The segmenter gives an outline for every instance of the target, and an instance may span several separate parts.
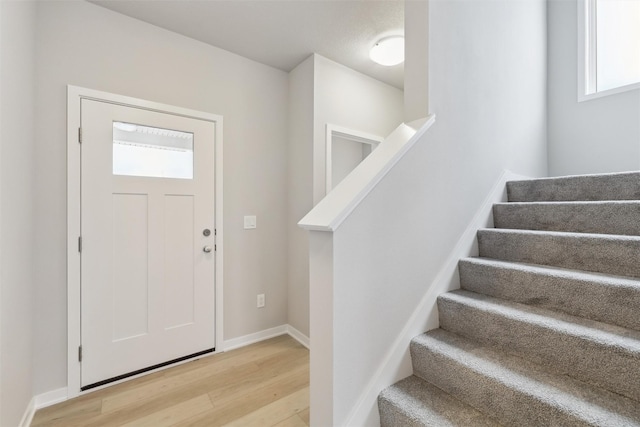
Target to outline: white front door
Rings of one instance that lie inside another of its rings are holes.
[[[83,390],[172,361],[213,350],[215,343],[214,309],[215,305],[215,215],[214,178],[215,126],[213,122],[94,100],[81,99],[81,344],[82,348],[81,385]]]

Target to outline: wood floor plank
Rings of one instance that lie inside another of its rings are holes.
[[[271,339],[235,350],[206,357],[106,388],[38,411],[31,426],[64,427],[106,427],[128,425],[150,425],[157,426],[200,425],[210,427],[217,426],[240,419],[248,414],[264,408],[307,387],[309,383],[308,377],[309,351],[287,335]],[[284,417],[276,422],[285,421]],[[289,422],[298,422],[294,418]]]
[[[151,414],[144,417],[135,419],[128,423],[122,425],[122,427],[170,427],[183,420],[191,417],[195,414],[206,411],[212,407],[212,405],[208,395],[202,395],[181,403]]]
[[[194,381],[176,386],[164,393],[151,394],[141,397],[132,403],[112,412],[106,413],[96,419],[87,422],[87,427],[106,427],[126,422],[128,414],[133,410],[140,414],[149,414],[160,410],[173,402],[188,400],[200,394],[218,390],[228,390],[236,386],[259,383],[295,367],[297,363],[308,366],[308,351],[293,348],[285,352],[265,356],[260,362],[264,368],[259,368],[257,364],[252,362],[227,369],[219,370],[215,369],[207,375],[201,377]]]
[[[282,375],[299,372],[308,373],[309,358],[307,353],[302,355],[291,352],[282,356],[268,365],[263,364],[257,373],[248,373],[248,375],[238,375],[234,377],[234,381],[223,385],[222,387],[209,387],[209,393],[214,403],[223,398],[227,399],[231,396],[261,387],[267,386],[280,378],[286,378]]]
[[[241,387],[230,387],[228,393],[211,392],[210,395],[214,408],[179,424],[178,427],[218,427],[242,417],[248,413],[259,409],[308,386],[309,380],[308,361],[307,364],[294,368],[268,380],[257,384],[247,384]]]
[[[274,425],[273,427],[308,427],[308,424],[303,421],[301,417],[297,414],[280,422]]]
[[[238,388],[246,389],[258,387],[262,383],[302,365],[308,373],[308,352],[302,353],[295,348],[284,354],[277,354],[265,357],[264,368],[260,369],[255,363],[240,365],[236,368],[213,372],[194,381],[176,386],[164,393],[147,395],[139,398],[134,402],[115,411],[107,413],[95,420],[87,422],[87,426],[96,427],[109,426],[126,421],[127,414],[132,410],[142,414],[150,414],[163,408],[175,401],[187,400],[203,393],[224,394],[230,394]]]
[[[136,416],[146,416],[162,410],[168,406],[195,398],[200,395],[207,394],[209,387],[219,384],[223,384],[234,380],[234,372],[222,372],[220,373],[213,373],[202,377],[196,382],[183,384],[170,389],[165,392],[149,395],[139,399],[130,405],[126,405],[116,410],[104,413],[97,417],[86,422],[86,427],[107,427],[123,424],[131,420],[131,414],[136,414]],[[245,365],[243,375],[247,375],[249,369],[256,374],[259,370],[255,364],[251,367]]]
[[[242,367],[243,369],[258,370],[257,365],[250,362],[242,363],[244,359],[241,355],[238,359],[234,358],[228,358],[217,360],[205,365],[203,365],[195,369],[191,369],[178,375],[163,376],[156,381],[136,387],[130,389],[104,399],[103,404],[102,412],[107,413],[116,411],[130,405],[139,405],[142,401],[146,401],[167,390],[171,390],[199,380],[210,375],[214,370],[217,374],[224,372],[228,369]]]
[[[59,425],[63,426],[78,425],[88,418],[97,416],[101,413],[102,399],[97,398],[91,399],[84,399],[76,401],[69,401],[42,409],[36,412],[31,424],[32,427],[43,426],[55,426]]]
[[[284,372],[280,372],[272,377],[255,383],[246,383],[239,386],[229,387],[224,390],[218,390],[210,392],[209,395],[216,409],[232,405],[237,405],[243,401],[259,401],[258,397],[261,395],[266,398],[272,398],[276,399],[304,387],[309,384],[308,364],[301,364],[292,366]]]
[[[308,407],[309,403],[309,387],[305,388],[291,394],[259,409],[248,414],[230,423],[223,425],[226,427],[254,427],[272,426],[300,412]]]
[[[305,425],[310,425],[310,409],[308,408],[298,413],[298,416],[307,424]]]
[[[159,380],[132,388],[104,399],[102,411],[106,413],[113,412],[131,405],[137,405],[152,398],[165,390],[169,390],[186,385],[193,382],[202,380],[213,373],[217,375],[234,370],[234,375],[241,375],[254,372],[257,368],[256,366],[262,367],[271,360],[281,360],[281,353],[290,352],[293,348],[297,352],[303,346],[296,345],[289,340],[285,341],[279,338],[267,344],[260,343],[254,347],[250,346],[223,354],[227,357],[212,357],[206,362],[195,368],[187,369],[181,368],[182,372],[163,374]],[[252,362],[262,362],[256,365]],[[270,356],[279,356],[274,359]]]
[[[196,381],[188,383],[184,383],[171,389],[164,393],[149,395],[137,400],[134,404],[124,406],[117,410],[104,414],[97,419],[87,424],[88,427],[106,427],[119,424],[127,420],[127,418],[132,411],[138,414],[150,414],[162,409],[175,402],[179,402],[191,399],[199,395],[208,393],[209,390],[224,387],[237,381],[253,375],[258,376],[261,374],[257,365],[251,363],[242,366],[237,370],[214,372],[207,375],[203,376]]]

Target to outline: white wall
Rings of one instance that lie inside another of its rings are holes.
[[[33,2],[4,2],[0,3],[0,220],[1,247],[0,254],[0,426],[18,426],[33,395],[33,308],[34,286],[32,270],[34,262],[43,254],[36,250],[34,245],[40,245],[41,239],[34,239],[33,188],[34,154],[34,89],[36,8]]]
[[[35,354],[36,394],[66,386],[66,206],[66,85],[70,84],[224,115],[224,274],[224,339],[230,339],[284,324],[287,320],[287,272],[286,173],[288,77],[286,73],[148,24],[112,12],[87,2],[69,1],[38,2],[36,174],[35,182],[37,247],[30,254],[35,263],[35,281],[37,285]],[[243,230],[243,215],[257,215],[257,230]],[[267,305],[261,309],[256,308],[257,293],[265,293]]]
[[[313,159],[314,81],[314,57],[310,56],[289,73],[289,135],[288,158],[288,254],[288,323],[309,337],[309,279],[308,234],[297,226],[297,222],[313,207]]]
[[[441,0],[429,4],[429,51],[430,107],[437,121],[362,202],[333,234],[333,251],[327,251],[333,259],[333,275],[327,283],[311,278],[321,289],[332,284],[331,290],[311,290],[332,299],[333,309],[328,303],[324,320],[310,325],[314,334],[325,335],[332,324],[332,342],[319,349],[312,345],[312,360],[333,360],[333,371],[314,374],[328,376],[333,382],[332,403],[334,412],[328,416],[312,408],[312,422],[328,421],[334,425],[342,425],[382,364],[390,346],[401,332],[418,303],[433,284],[438,273],[505,168],[527,176],[545,176],[547,172],[546,129],[546,0],[503,0],[465,1]],[[376,425],[377,411],[375,399],[362,403],[369,414],[369,424]],[[426,329],[437,327],[437,312],[424,312]],[[388,367],[400,377],[410,374],[406,363]],[[312,270],[316,259],[324,260],[320,254],[311,252]],[[405,345],[400,351],[409,352]]]
[[[331,139],[332,152],[331,159],[331,179],[332,187],[336,186],[360,164],[367,155],[371,152],[372,146],[368,144],[334,135]]]
[[[314,185],[313,190],[314,206],[326,195],[326,127],[327,123],[379,136],[386,137],[403,121],[403,91],[362,74],[342,65],[316,54],[314,60],[314,154],[313,161]]]
[[[559,175],[623,171],[640,169],[640,89],[577,103],[577,0],[550,0],[548,6],[548,105],[549,173],[553,176]]]
[[[307,234],[295,225],[325,196],[326,152],[326,127],[327,123],[375,135],[386,136],[402,121],[403,107],[403,92],[395,88],[314,53],[290,73],[289,174],[288,178],[289,200],[289,301],[289,324],[309,337],[309,243]]]
[[[404,122],[409,122],[427,117],[429,113],[429,89],[428,85],[429,75],[429,37],[428,12],[429,2],[422,0],[405,0],[404,15],[405,48],[404,103]]]

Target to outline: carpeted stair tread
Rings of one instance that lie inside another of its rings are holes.
[[[547,178],[507,182],[507,202],[493,205],[493,227],[477,231],[478,257],[461,259],[458,265],[461,289],[440,295],[437,300],[440,328],[415,337],[409,344],[414,375],[383,391],[378,400],[382,426],[417,426],[428,425],[475,426],[484,424],[464,418],[468,414],[481,413],[491,423],[512,426],[640,426],[640,232],[640,171],[618,173]],[[443,415],[460,414],[463,418],[454,420]]]
[[[619,173],[571,176],[507,182],[508,201],[513,202],[554,201],[584,201],[607,200],[640,200],[640,172],[626,172]]]
[[[467,258],[459,261],[459,269],[461,288],[475,292],[528,305],[564,312],[568,314],[633,329],[640,330],[640,280],[624,277],[586,272],[555,267],[516,263],[486,258]]]
[[[422,378],[485,414],[489,414],[499,422],[506,425],[529,426],[640,426],[640,406],[639,402],[564,376],[553,375],[540,366],[515,356],[495,351],[481,344],[440,329],[436,329],[414,338],[411,345],[414,374]]]
[[[437,298],[441,328],[508,353],[515,354],[541,365],[558,374],[564,374],[640,401],[640,382],[627,380],[631,378],[640,378],[640,332],[633,330],[495,298],[463,290],[444,293]]]
[[[477,234],[478,240],[479,256],[508,261],[544,265],[631,277],[640,277],[640,263],[637,258],[640,251],[640,237],[596,234],[562,232],[498,229],[480,229]]]
[[[544,202],[522,203],[498,203],[493,206],[494,228],[560,231],[606,234],[631,235],[640,235],[640,201],[598,201],[594,202]]]
[[[500,424],[476,410],[466,405],[445,392],[417,377],[412,375],[387,388],[380,393],[378,400],[381,416],[380,427],[420,427],[424,426],[443,427],[466,426],[489,427],[496,427]]]

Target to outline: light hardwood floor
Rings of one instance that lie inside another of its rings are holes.
[[[296,427],[309,425],[309,351],[286,334],[275,338],[225,353],[207,357],[110,387],[40,410],[35,415],[32,426],[134,426],[138,427],[189,426]]]

